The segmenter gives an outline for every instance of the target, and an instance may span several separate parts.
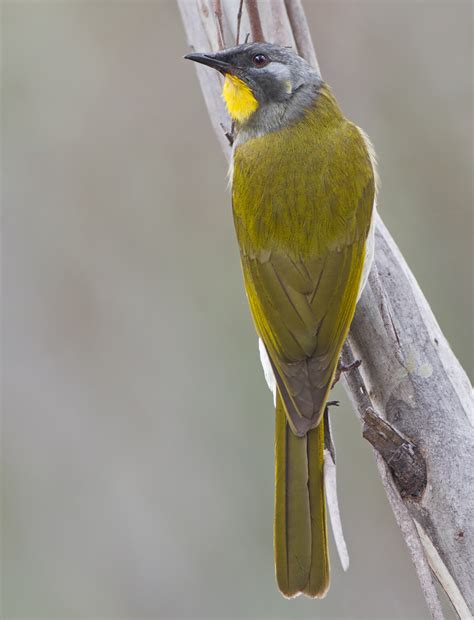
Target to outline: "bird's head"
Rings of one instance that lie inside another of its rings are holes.
[[[321,79],[317,71],[291,49],[268,43],[247,43],[212,54],[197,53],[187,54],[186,58],[213,68],[224,75],[223,97],[231,117],[240,124],[246,124],[258,110],[263,119],[265,110],[278,108],[284,110],[291,106],[292,101],[299,92],[306,87],[314,92]]]

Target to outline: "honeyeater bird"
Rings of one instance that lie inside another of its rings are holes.
[[[276,411],[274,547],[277,584],[286,598],[302,594],[320,599],[327,592],[330,582],[323,466],[324,433],[323,415],[340,356],[373,256],[373,229],[375,192],[375,162],[372,148],[365,134],[343,115],[329,87],[322,80],[318,71],[290,49],[267,43],[248,43],[210,54],[191,53],[185,57],[218,70],[224,76],[223,97],[235,126],[231,175],[233,213],[246,293],[259,341],[261,358],[269,388],[273,391]]]

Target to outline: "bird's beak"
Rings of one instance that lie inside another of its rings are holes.
[[[206,65],[213,68],[217,70],[223,74],[234,73],[234,68],[231,64],[224,61],[211,54],[195,53],[184,56],[184,58]]]

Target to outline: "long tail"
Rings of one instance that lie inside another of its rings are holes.
[[[275,459],[275,503],[274,542],[276,577],[280,591],[286,597],[293,597],[301,593],[314,598],[323,598],[329,587],[329,563],[323,471],[324,428],[322,419],[319,425],[304,437],[297,437],[291,430],[286,420],[286,415],[282,401],[278,393],[276,408]]]

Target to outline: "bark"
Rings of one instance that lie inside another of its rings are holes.
[[[369,281],[360,301],[343,354],[343,363],[348,364],[356,358],[363,361],[360,368],[344,374],[342,380],[357,412],[364,424],[364,435],[373,446],[377,464],[388,498],[413,560],[428,607],[433,618],[444,618],[433,581],[435,575],[461,618],[472,618],[474,613],[474,427],[471,384],[444,337],[414,277],[382,221],[378,217],[376,231],[376,255]],[[218,50],[221,37],[226,48],[236,43],[237,20],[243,40],[249,32],[273,42],[292,46],[313,65],[318,64],[300,0],[247,1],[238,21],[240,0],[220,0],[218,7],[219,24],[215,23],[216,3],[211,0],[178,0],[190,48],[197,51]],[[221,85],[218,73],[197,65],[198,75],[214,129],[227,157],[232,153],[222,127],[231,128],[220,94]]]

